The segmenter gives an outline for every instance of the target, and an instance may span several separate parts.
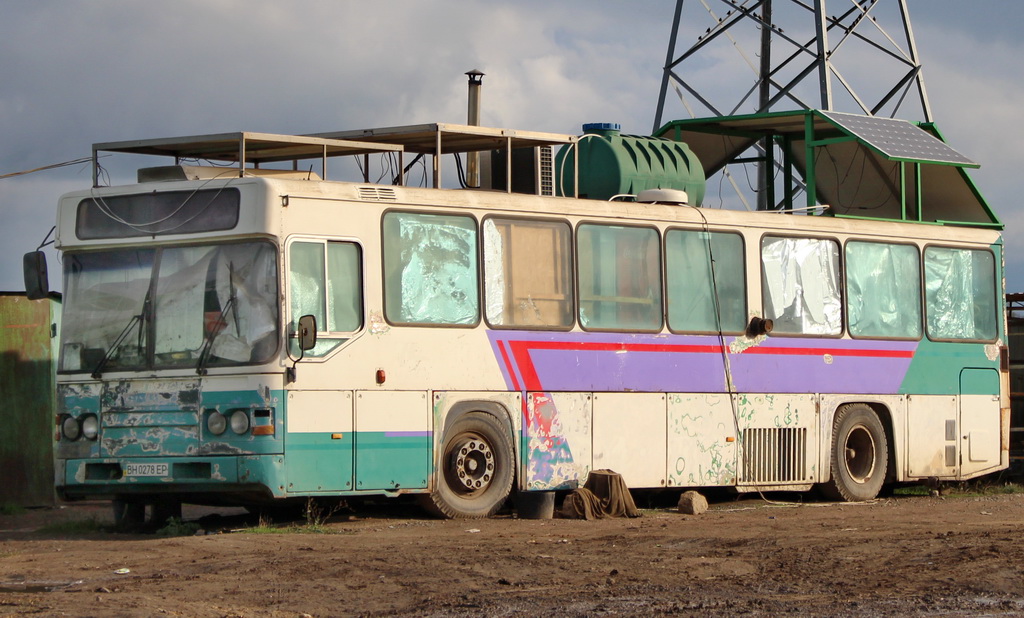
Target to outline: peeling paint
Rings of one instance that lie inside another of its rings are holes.
[[[767,335],[759,335],[753,338],[747,337],[738,337],[729,344],[729,351],[733,354],[740,354],[748,349],[758,346],[768,339]]]
[[[211,467],[211,480],[220,481],[224,481],[229,480],[222,475],[220,470],[221,466],[219,463],[213,463]]]
[[[998,360],[1000,355],[1000,350],[998,345],[994,344],[989,344],[984,346],[984,350],[987,360],[994,362]]]
[[[390,327],[384,319],[381,311],[371,311],[369,315],[369,332],[374,335],[379,335],[386,334],[390,329]]]

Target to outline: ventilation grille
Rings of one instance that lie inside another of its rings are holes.
[[[553,147],[549,145],[538,147],[538,194],[544,196],[554,196],[554,174]]]
[[[358,198],[364,201],[391,202],[396,201],[397,197],[394,189],[382,187],[358,187]]]
[[[792,482],[803,482],[807,477],[806,470],[807,448],[807,428],[750,428],[743,431],[742,453],[742,483],[769,484]]]

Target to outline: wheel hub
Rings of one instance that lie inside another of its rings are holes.
[[[858,483],[863,483],[870,479],[874,471],[875,463],[875,445],[873,437],[866,427],[859,425],[848,434],[845,451],[845,461],[847,470],[852,480]]]
[[[480,491],[486,489],[493,479],[494,467],[494,454],[490,444],[476,436],[461,441],[453,452],[454,459],[453,466],[460,486],[467,491]]]

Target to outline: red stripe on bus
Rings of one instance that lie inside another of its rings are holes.
[[[512,382],[514,390],[517,391],[521,390],[516,376],[515,369],[509,358],[504,341],[498,340],[498,345],[500,353]]]
[[[808,348],[777,348],[755,347],[744,350],[743,354],[803,355],[815,355],[828,354],[832,356],[888,358],[913,358],[914,350],[889,350],[867,349],[862,350],[854,349],[830,349]]]

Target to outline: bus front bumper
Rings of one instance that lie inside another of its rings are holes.
[[[237,455],[237,456],[112,459],[57,459],[55,470],[56,491],[61,498],[71,500],[85,498],[113,498],[117,496],[159,494],[218,494],[220,499],[230,499],[230,494],[237,494],[240,503],[254,497],[273,498],[285,496],[285,477],[282,455]]]

